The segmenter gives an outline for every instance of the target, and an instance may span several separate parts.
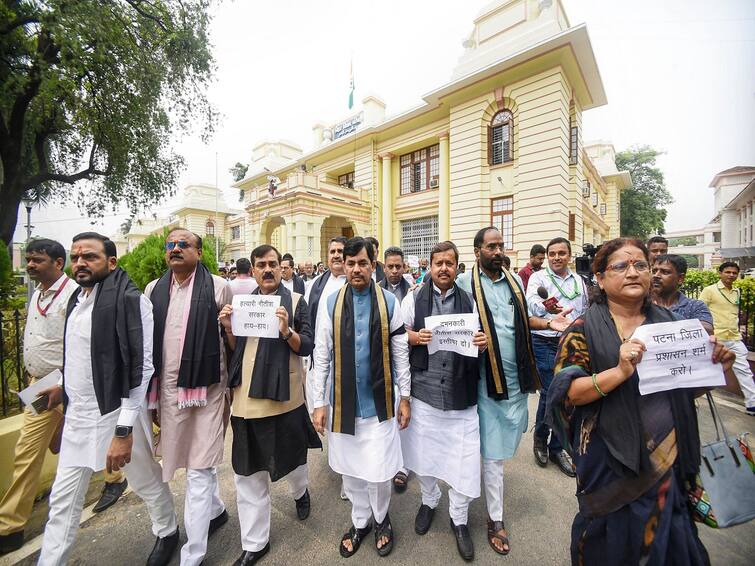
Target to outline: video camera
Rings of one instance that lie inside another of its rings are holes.
[[[590,243],[586,243],[582,245],[583,255],[574,259],[577,273],[582,277],[588,287],[595,285],[593,277],[592,266],[595,256],[602,246],[602,244],[596,246]]]

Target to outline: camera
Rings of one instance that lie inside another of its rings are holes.
[[[592,265],[596,254],[602,246],[602,244],[596,246],[591,243],[586,243],[582,245],[583,255],[575,258],[575,264],[578,275],[580,275],[588,286],[594,285],[592,269]]]

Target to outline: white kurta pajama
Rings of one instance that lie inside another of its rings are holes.
[[[383,521],[388,511],[391,493],[391,481],[403,465],[397,417],[380,422],[377,416],[366,418],[356,417],[354,435],[332,432],[332,410],[329,410],[326,424],[329,466],[336,472],[343,475],[344,491],[352,503],[352,522],[357,529],[366,527],[372,516],[378,524]],[[310,376],[314,408],[330,406],[333,378],[333,324],[330,309],[320,308],[318,315],[314,353],[314,368]],[[401,396],[410,396],[410,379],[407,336],[405,333],[391,337],[391,372]],[[389,328],[391,333],[402,328],[404,324],[398,300],[394,305]]]
[[[145,401],[147,385],[153,372],[152,357],[152,339],[153,329],[152,306],[147,297],[141,296],[141,307],[144,351],[142,384],[130,391],[129,397],[121,399],[121,408],[105,415],[100,414],[94,388],[91,354],[92,314],[99,283],[88,295],[82,292],[66,324],[64,386],[68,401],[57,473],[51,492],[49,518],[45,528],[43,545],[38,564],[47,566],[66,564],[77,533],[85,496],[92,473],[105,469],[107,453],[117,425],[133,426],[133,444],[131,461],[124,469],[131,487],[146,504],[152,523],[154,536],[163,537],[173,534],[177,528],[175,512],[169,486],[161,480],[161,468],[153,458],[151,428]]]
[[[219,487],[215,467],[223,461],[224,434],[229,410],[226,393],[227,373],[225,350],[218,322],[218,339],[220,343],[220,382],[207,387],[206,406],[178,409],[178,377],[194,281],[193,275],[179,284],[171,277],[171,288],[163,341],[163,355],[159,396],[161,429],[157,453],[162,456],[163,480],[170,481],[177,469],[186,468],[187,487],[185,500],[184,521],[188,541],[181,549],[181,566],[193,566],[201,563],[206,552],[208,527],[211,520],[223,513],[225,507],[219,496]],[[232,302],[233,297],[228,281],[212,274],[217,310]],[[152,281],[145,290],[145,296],[150,297],[157,281]]]
[[[412,396],[412,418],[409,426],[401,432],[401,444],[405,467],[417,474],[421,489],[422,503],[433,509],[437,507],[442,494],[437,481],[441,480],[449,485],[449,513],[455,525],[467,525],[468,507],[472,500],[480,496],[480,442],[479,419],[476,405],[458,410],[443,410]],[[402,303],[402,314],[406,327],[415,330],[415,304],[416,292],[408,294]],[[446,300],[453,301],[453,288],[446,294]],[[473,313],[477,312],[476,305],[473,304]],[[438,288],[434,287],[435,293],[441,293]],[[433,310],[432,315],[440,314]]]

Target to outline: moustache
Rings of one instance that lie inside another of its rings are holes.
[[[262,277],[263,280],[270,280],[274,279],[274,275],[271,273],[264,273]]]
[[[180,253],[175,253],[175,252],[170,254],[170,259],[177,258],[182,258],[182,254]]]
[[[87,274],[91,275],[92,273],[89,269],[85,268],[79,268],[75,273],[75,275],[83,274]]]

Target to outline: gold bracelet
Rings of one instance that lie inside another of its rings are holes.
[[[597,373],[593,373],[592,376],[592,382],[595,389],[601,396],[602,397],[606,397],[607,394],[602,391],[599,386],[597,382]]]

